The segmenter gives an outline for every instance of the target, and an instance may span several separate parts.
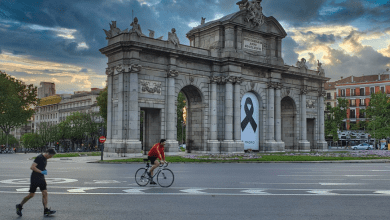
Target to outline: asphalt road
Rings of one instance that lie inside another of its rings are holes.
[[[156,186],[139,187],[135,182],[134,177],[135,171],[143,164],[108,164],[86,163],[84,159],[74,158],[70,160],[50,159],[47,166],[48,173],[47,177],[50,207],[58,212],[51,219],[165,219],[173,220],[192,219],[285,219],[293,220],[312,219],[387,219],[390,207],[390,164],[386,163],[304,163],[208,164],[170,164],[169,168],[175,173],[175,182],[169,189]],[[24,206],[22,218],[18,217],[15,212],[15,206],[28,194],[31,159],[28,159],[36,154],[14,154],[8,155],[0,154],[0,219],[44,219],[40,192]]]

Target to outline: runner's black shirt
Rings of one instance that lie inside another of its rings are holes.
[[[37,164],[36,168],[42,171],[46,170],[45,169],[47,164],[47,160],[41,153],[40,156],[39,154],[33,162]],[[37,179],[35,178],[44,179],[44,175],[40,173],[38,173],[34,171],[33,171],[31,175],[31,178]]]

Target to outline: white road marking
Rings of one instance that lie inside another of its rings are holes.
[[[181,190],[179,191],[184,192],[190,194],[199,194],[206,193],[199,190],[205,190],[203,189],[197,188],[195,189],[191,189]]]
[[[310,190],[312,191],[308,191],[306,192],[312,193],[318,195],[339,195],[336,193],[329,192],[332,190]]]
[[[29,190],[29,188],[19,188],[21,189],[16,189],[17,192],[28,192]]]
[[[361,183],[318,183],[321,185],[365,185],[367,184]]]
[[[372,176],[383,176],[381,175],[278,175],[278,176],[282,177],[297,176],[295,177],[304,176],[341,176],[345,177],[343,176],[350,177],[357,177]]]
[[[390,190],[382,190],[380,191],[375,191],[374,193],[382,194],[389,195],[390,195]]]
[[[97,189],[99,188],[88,187],[84,187],[82,188],[71,189],[67,190],[67,191],[71,193],[86,193],[86,190],[92,190]]]
[[[47,184],[52,184],[69,183],[76,182],[79,181],[75,179],[59,178],[45,178]],[[25,178],[21,179],[12,179],[4,180],[0,181],[0,183],[11,184],[30,184],[30,178]]]
[[[122,190],[125,192],[129,194],[145,194],[145,192],[141,191],[146,189],[142,189],[138,188],[139,189],[134,188],[132,189]]]
[[[244,190],[240,192],[242,192],[252,194],[264,194],[262,195],[266,194],[270,194],[266,192],[263,191],[265,190]]]
[[[86,182],[83,184],[111,184],[120,183],[119,181],[113,180],[92,180],[95,182]]]

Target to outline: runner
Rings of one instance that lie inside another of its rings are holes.
[[[160,142],[155,144],[151,149],[148,154],[148,158],[151,162],[152,166],[153,165],[148,173],[148,175],[152,178],[150,182],[150,184],[154,185],[156,184],[153,180],[153,171],[161,164],[157,161],[157,157],[161,162],[163,165],[165,161],[164,145],[165,146],[166,141],[165,139],[161,139]]]
[[[50,216],[50,215],[55,213],[56,211],[47,208],[48,196],[46,185],[46,183],[44,175],[47,175],[47,170],[45,169],[47,164],[47,159],[49,159],[53,157],[56,153],[57,152],[53,149],[48,149],[45,154],[41,154],[37,156],[32,165],[30,169],[33,170],[31,177],[29,195],[24,198],[21,203],[16,205],[16,213],[20,216],[22,216],[22,212],[23,206],[28,200],[34,197],[37,188],[39,187],[42,193],[42,201],[44,208],[44,216]]]

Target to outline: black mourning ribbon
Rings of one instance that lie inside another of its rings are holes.
[[[245,102],[244,106],[244,110],[246,114],[246,115],[245,119],[241,122],[241,127],[243,132],[246,127],[247,127],[248,123],[250,123],[252,127],[254,132],[256,132],[257,126],[257,125],[254,119],[253,118],[254,109],[252,99],[248,97]],[[248,104],[252,105],[251,106],[251,109],[248,109]]]

